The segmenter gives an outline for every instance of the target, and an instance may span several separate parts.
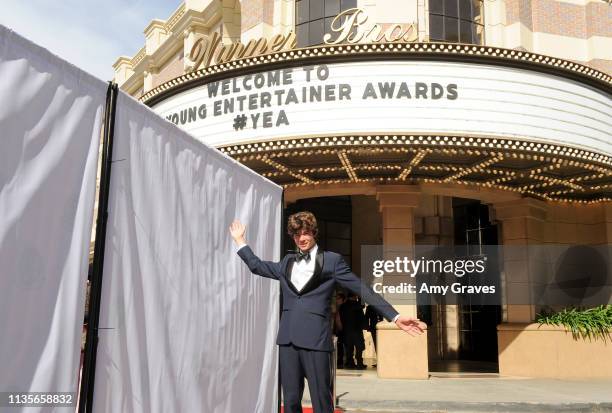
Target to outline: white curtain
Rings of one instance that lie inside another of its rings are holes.
[[[0,392],[77,392],[79,359],[93,210],[100,130],[107,85],[0,25],[0,336]],[[26,411],[51,411],[51,408],[30,408]],[[11,412],[21,411],[10,407]]]
[[[248,224],[248,241],[262,258],[278,260],[280,251],[281,188],[210,147],[198,142],[122,92],[118,97],[102,295],[99,341],[94,394],[94,412],[183,412],[230,413],[275,412],[277,400],[277,350],[275,342],[278,320],[278,283],[251,275],[235,252],[228,228],[234,217]]]

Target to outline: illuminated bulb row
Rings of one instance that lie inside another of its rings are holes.
[[[452,183],[469,186],[477,186],[484,187],[492,189],[500,189],[509,191],[514,192],[520,192],[519,188],[504,185],[494,184],[488,183],[487,181],[481,182],[475,181],[471,181],[457,180]],[[422,181],[432,183],[447,183],[445,179],[428,178],[424,178]]]
[[[605,184],[601,185],[597,185],[589,187],[590,190],[612,190],[612,184]]]
[[[607,176],[612,176],[612,168],[607,168],[578,161],[570,161],[568,164],[571,166],[579,167],[585,169],[598,172],[603,174]]]
[[[497,155],[478,164],[471,167],[465,168],[464,170],[445,178],[444,177],[444,182],[449,182],[454,181],[463,176],[468,175],[474,173],[479,173],[486,172],[485,168],[490,165],[497,163],[503,160],[503,155],[497,153]]]
[[[555,184],[549,182],[543,181],[542,182],[527,184],[519,187],[519,191],[527,193],[527,191],[535,189],[544,188],[555,185]]]
[[[569,180],[567,181],[576,182],[581,182],[598,179],[604,178],[608,174],[601,173],[598,173],[594,174],[582,176],[567,179]]]
[[[359,179],[356,174],[355,170],[354,170],[350,161],[348,158],[345,150],[340,150],[342,151],[338,151],[338,156],[342,164],[352,181],[356,182],[360,180]]]
[[[487,181],[484,182],[485,185],[489,185],[492,187],[496,186],[501,183],[510,181],[515,179],[515,176],[503,176],[498,178]]]
[[[548,191],[547,194],[551,196],[556,196],[560,195],[573,194],[575,193],[575,191],[567,189],[562,190]]]
[[[300,173],[318,173],[333,172],[344,171],[344,168],[340,166],[325,166],[327,167],[306,168],[298,169],[297,172]]]
[[[579,191],[584,191],[583,187],[574,183],[565,181],[560,179],[541,175],[531,174],[530,178],[538,180],[543,182],[543,186],[550,186],[559,185],[566,186]]]
[[[558,169],[563,165],[562,162],[557,162],[544,166],[540,166],[530,169],[531,170],[521,172],[521,176],[525,176],[525,174],[534,175],[539,174],[553,170]]]
[[[509,170],[497,168],[488,168],[485,172],[495,175],[502,175],[513,178],[516,177],[517,173],[516,171]]]
[[[416,154],[410,162],[408,166],[399,174],[398,179],[402,181],[406,179],[408,175],[412,172],[412,169],[418,165],[423,159],[427,154],[429,151],[425,150],[421,150]]]
[[[427,165],[420,165],[415,169],[417,169],[425,171],[438,171],[451,172],[462,171],[465,169],[464,168],[453,165],[452,165],[431,164]]]
[[[303,175],[294,172],[284,165],[269,158],[262,158],[261,160],[267,164],[279,170],[280,171],[285,173],[305,183],[311,184],[315,182],[314,181]]]
[[[388,164],[384,165],[378,164],[364,163],[366,164],[352,164],[353,169],[356,171],[372,171],[393,170],[397,170],[402,169],[402,165],[396,164]],[[316,167],[297,169],[296,172],[301,173],[319,173],[332,172],[345,171],[346,169],[342,166],[327,166],[323,167]]]
[[[353,168],[357,171],[370,171],[393,170],[398,170],[402,168],[402,166],[397,164],[387,164],[383,165],[377,164],[353,164]]]
[[[437,152],[439,146],[443,146],[441,154],[456,154],[454,146],[468,154],[477,154],[481,152],[471,152],[470,147],[495,150],[504,149],[510,149],[517,152],[502,151],[504,155],[517,159],[530,159],[549,162],[559,162],[555,157],[566,157],[572,166],[590,165],[593,169],[603,173],[606,171],[612,174],[608,168],[597,166],[575,160],[579,158],[609,166],[612,166],[612,158],[608,156],[574,148],[564,147],[548,144],[493,138],[483,138],[456,136],[424,135],[358,135],[354,136],[340,136],[305,138],[297,138],[290,140],[284,140],[225,146],[218,149],[232,156],[257,152],[282,151],[306,148],[348,146],[361,146],[369,149],[369,145],[381,145],[385,148],[375,148],[381,151],[389,150],[385,143],[396,145],[427,145]]]
[[[602,197],[596,198],[589,200],[576,199],[570,198],[559,198],[555,197],[550,199],[556,202],[559,202],[571,204],[577,203],[578,204],[595,204],[599,203],[612,202],[612,198],[608,197]]]
[[[261,175],[267,178],[274,178],[282,176],[287,174],[285,172],[275,171],[268,171],[264,172],[260,172],[260,176]]]

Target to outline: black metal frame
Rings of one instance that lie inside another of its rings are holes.
[[[486,45],[484,26],[484,16],[482,16],[482,21],[480,22],[473,20],[473,3],[470,2],[470,8],[472,11],[470,19],[466,19],[461,16],[459,3],[457,1],[457,15],[456,17],[449,14],[444,10],[442,12],[432,11],[431,6],[429,9],[429,21],[430,25],[429,30],[429,37],[431,41],[437,41],[466,44],[461,39],[461,22],[469,22],[472,28],[479,25],[482,29],[482,36],[479,43],[474,43],[472,38],[468,44]],[[444,20],[446,17],[452,18],[456,18],[458,27],[457,28],[458,42],[448,40],[446,33],[446,24]],[[431,33],[431,17],[434,16],[441,17],[443,20],[443,39],[432,38]],[[481,4],[481,14],[484,10],[484,0],[478,0]]]
[[[284,188],[281,195],[281,220],[280,225],[281,233],[279,251],[280,249],[280,259],[282,259],[284,255],[285,233],[283,230],[285,220],[284,193]],[[280,351],[278,352],[277,375],[277,412],[281,413],[281,398],[282,394],[281,389],[280,364]],[[282,291],[279,283],[279,324],[282,314],[283,302]]]
[[[78,413],[92,412],[98,337],[98,330],[100,311],[102,280],[108,212],[108,205],[111,174],[112,156],[116,107],[118,88],[117,84],[109,82],[106,97],[106,103],[104,115],[102,158],[100,186],[98,198],[98,210],[96,222],[96,229],[93,264],[93,271],[91,279],[89,315],[79,401]]]

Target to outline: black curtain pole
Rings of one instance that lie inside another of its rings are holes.
[[[285,233],[284,229],[285,221],[284,191],[284,187],[281,196],[281,218],[280,227],[281,231],[280,242],[280,253],[279,258],[281,261],[284,255],[285,245]],[[278,413],[282,412],[281,411],[281,390],[280,367],[280,351],[278,352],[277,375],[278,379],[277,388],[277,409]],[[282,291],[279,284],[279,324],[282,314],[283,302]]]
[[[103,129],[102,160],[99,196],[98,197],[98,209],[96,221],[96,229],[94,249],[93,268],[90,287],[90,302],[86,340],[78,410],[81,413],[92,411],[98,338],[98,329],[100,313],[100,307],[107,221],[112,158],[112,154],[117,96],[118,92],[118,85],[110,81],[107,91]]]

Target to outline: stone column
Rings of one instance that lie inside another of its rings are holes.
[[[454,229],[452,196],[423,194],[418,207],[415,211],[415,241],[418,246],[441,246],[452,247],[454,243]],[[444,359],[457,359],[460,340],[459,322],[458,318],[459,313],[457,304],[445,304],[446,299],[442,296],[440,301],[430,303],[431,318],[428,330],[428,356],[430,361],[438,361]]]
[[[239,10],[237,7],[237,0],[222,0],[222,18],[221,22],[222,28],[222,44],[231,44],[240,41],[240,36],[241,16]]]
[[[144,70],[143,73],[144,82],[143,85],[143,93],[145,93],[153,89],[154,85],[154,74],[149,70]]]
[[[420,193],[418,186],[406,185],[382,185],[377,187],[376,197],[379,202],[379,209],[382,215],[382,232],[383,246],[385,258],[413,251],[415,243],[414,226],[414,210],[418,204]],[[414,337],[409,335],[398,328],[395,324],[384,321],[378,324],[378,357],[377,364],[378,376],[382,378],[414,378],[424,379],[428,378],[427,333]],[[404,316],[416,317],[416,298],[393,295],[392,304]],[[392,298],[386,295],[387,300]],[[385,285],[389,284],[383,281]]]
[[[533,303],[533,294],[540,278],[545,272],[547,268],[545,255],[539,254],[537,246],[546,243],[547,239],[546,232],[547,206],[544,202],[531,198],[523,198],[518,200],[496,203],[492,204],[494,217],[501,225],[502,242],[503,246],[502,268],[504,282],[502,286],[504,290],[507,306],[506,322],[511,323],[530,323],[535,319],[536,309]]]
[[[602,205],[603,213],[603,225],[605,225],[605,240],[603,243],[606,247],[607,252],[608,268],[608,277],[607,279],[608,285],[612,279],[612,265],[610,265],[612,262],[612,202],[608,201]]]
[[[605,229],[606,234],[607,244],[612,245],[612,202],[606,202],[602,207],[604,211],[603,213],[604,217],[604,221],[606,226],[606,231]]]
[[[184,30],[183,35],[183,72],[187,73],[193,70],[195,62],[190,58],[192,48],[196,40],[196,33],[193,27],[189,27]]]
[[[240,32],[241,40],[245,44],[250,40],[262,37],[266,38],[271,36],[275,32],[274,23],[275,0],[241,0]]]

